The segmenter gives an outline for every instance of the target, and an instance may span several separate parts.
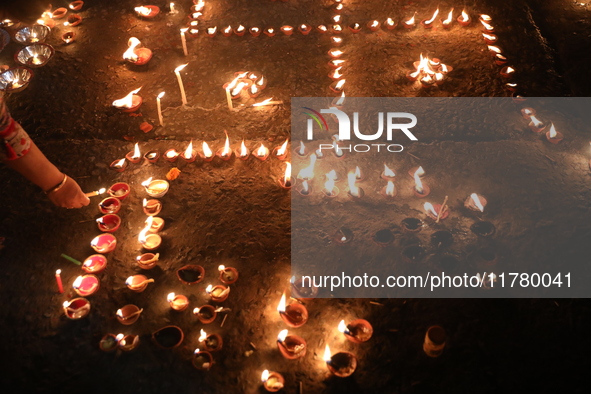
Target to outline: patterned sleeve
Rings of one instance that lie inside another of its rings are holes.
[[[6,160],[14,160],[24,156],[29,152],[31,146],[31,142],[30,138],[23,128],[11,116],[4,102],[4,97],[0,96],[0,142],[4,144],[4,149],[0,149],[0,158]]]

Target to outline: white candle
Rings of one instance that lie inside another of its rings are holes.
[[[163,117],[161,107],[161,99],[165,94],[165,92],[161,92],[157,97],[157,109],[160,126],[163,126]]]
[[[189,28],[182,28],[184,29],[180,29],[180,33],[182,44],[184,55],[184,56],[188,56],[188,51],[186,42],[186,38],[185,33],[188,29]]]
[[[187,63],[176,68],[174,71],[177,77],[178,82],[181,94],[182,100],[183,105],[187,105],[187,101],[185,92],[180,72],[183,69],[187,66]]]

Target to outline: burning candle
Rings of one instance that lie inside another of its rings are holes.
[[[364,193],[363,189],[359,188],[361,187],[356,186],[356,182],[357,180],[354,172],[349,172],[348,174],[349,196],[353,197],[354,198],[359,198],[363,197]]]
[[[294,335],[288,335],[288,330],[286,329],[279,332],[277,342],[278,348],[283,356],[288,359],[297,359],[302,357],[306,355],[307,346],[306,341],[302,338],[298,336]]]
[[[291,164],[290,162],[286,162],[286,168],[283,177],[280,178],[279,181],[280,186],[286,189],[290,189],[292,187],[291,172]]]
[[[141,160],[142,156],[139,147],[138,143],[137,142],[134,146],[134,150],[127,153],[125,157],[126,159],[132,163],[137,163]]]
[[[293,327],[301,327],[307,322],[308,318],[308,312],[305,306],[297,302],[286,305],[286,294],[284,293],[281,298],[279,303],[277,309],[282,319],[288,326]]]
[[[180,71],[184,69],[188,64],[188,63],[177,67],[174,71],[176,75],[180,91],[181,92],[182,102],[183,105],[187,105],[187,100],[186,96],[185,91],[180,73]]]
[[[346,325],[345,320],[341,320],[338,326],[338,330],[345,335],[347,339],[355,343],[360,343],[368,341],[371,337],[373,333],[373,329],[370,323],[363,319],[357,319]]]
[[[352,353],[346,352],[339,352],[332,356],[329,345],[327,343],[325,350],[323,358],[330,372],[334,374],[335,376],[343,378],[349,376],[355,372],[357,365],[357,359]]]
[[[89,314],[90,310],[90,305],[89,301],[84,298],[76,298],[69,301],[64,301],[63,306],[64,312],[67,318],[74,320],[80,319],[85,317]]]
[[[147,287],[149,283],[153,283],[155,279],[148,279],[146,276],[142,275],[134,275],[127,278],[125,283],[128,288],[133,291],[138,292],[143,292]]]
[[[64,292],[63,285],[61,277],[61,269],[57,269],[59,270],[56,270],[55,276],[58,288],[58,292],[61,294]]]
[[[98,290],[99,286],[99,281],[96,276],[91,274],[86,274],[88,275],[78,276],[73,284],[73,288],[75,292],[79,295],[84,297],[89,296],[93,294]]]
[[[487,200],[482,196],[475,193],[472,193],[466,200],[464,204],[466,208],[467,208],[473,211],[482,212],[484,211],[484,208],[487,204]]]
[[[326,181],[324,185],[323,193],[327,196],[330,197],[335,197],[339,194],[340,190],[335,186],[335,182],[337,178],[337,175],[335,170],[331,170],[330,172],[325,175],[327,180]]]
[[[188,52],[186,40],[186,36],[185,34],[188,30],[188,28],[181,28],[180,31],[181,42],[182,42],[183,53],[185,57],[188,56]]]
[[[230,287],[228,287],[220,285],[212,286],[213,285],[208,285],[206,289],[206,293],[211,297],[212,301],[217,302],[222,302],[226,300],[228,296],[230,291]]]
[[[135,37],[131,37],[128,41],[128,49],[123,55],[123,59],[133,64],[138,65],[145,65],[152,57],[152,51],[147,48],[137,48],[141,44],[140,40]]]
[[[554,144],[557,144],[564,139],[563,134],[557,131],[556,132],[555,126],[551,122],[549,129],[546,133],[546,137],[548,141]]]
[[[265,144],[261,143],[260,147],[254,152],[254,156],[259,159],[259,160],[264,161],[268,158],[269,154],[270,153],[268,148],[263,145]]]
[[[134,90],[127,94],[124,98],[113,101],[112,105],[117,108],[121,109],[125,112],[134,112],[141,106],[143,99],[139,96],[135,94],[141,90],[141,86],[140,88]]]
[[[269,372],[268,370],[264,370],[261,376],[261,380],[265,389],[270,392],[276,392],[282,389],[284,386],[285,381],[282,375],[276,372]]]
[[[196,155],[193,149],[192,139],[190,142],[187,147],[180,155],[184,160],[190,163],[191,162],[195,161],[196,157]]]
[[[462,27],[466,27],[467,26],[471,23],[471,19],[469,15],[467,14],[465,10],[464,9],[459,17],[458,15],[457,21]]]
[[[106,191],[106,189],[104,188],[99,189],[99,190],[87,193],[85,193],[85,196],[90,197],[97,196],[105,193]]]
[[[447,29],[451,27],[453,20],[453,13],[454,9],[452,8],[449,13],[446,19],[444,20],[442,20],[442,26]]]
[[[435,20],[437,16],[439,13],[439,9],[438,7],[432,16],[429,20],[425,20],[421,21],[421,25],[422,24],[424,28],[432,28]]]
[[[107,233],[96,236],[91,242],[91,247],[98,253],[104,254],[112,251],[115,249],[117,242],[116,238],[112,234]]]
[[[181,311],[185,310],[188,306],[189,302],[187,297],[183,295],[177,295],[173,292],[172,292],[167,295],[167,300],[171,308],[176,311]]]
[[[227,131],[223,130],[226,136],[224,147],[217,152],[216,155],[221,158],[221,159],[226,161],[230,159],[232,157],[232,153],[233,153],[230,147],[230,143]]]
[[[209,147],[209,146],[205,140],[202,144],[202,153],[200,153],[201,156],[203,160],[207,161],[211,161],[213,159],[214,155],[210,148]]]

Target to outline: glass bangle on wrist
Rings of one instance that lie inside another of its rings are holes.
[[[67,175],[64,174],[64,176],[61,182],[55,186],[48,190],[44,192],[46,195],[57,191],[62,188],[65,184],[67,180]]]

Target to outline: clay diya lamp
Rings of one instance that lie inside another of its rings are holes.
[[[513,67],[509,66],[504,66],[500,71],[500,75],[504,78],[508,79],[512,77],[514,75],[515,71],[515,70]]]
[[[423,349],[426,354],[430,357],[437,357],[442,354],[446,341],[446,333],[443,327],[439,326],[432,326],[428,328],[426,333],[423,345]]]
[[[173,148],[172,148],[165,151],[164,156],[165,160],[169,161],[170,162],[176,162],[176,161],[180,154]]]
[[[477,258],[478,262],[486,266],[491,266],[496,264],[498,259],[498,256],[496,250],[492,247],[488,246],[480,248],[477,252]]]
[[[288,163],[287,164],[284,176],[278,178],[278,182],[281,187],[288,190],[292,188],[295,183],[295,179],[291,179],[291,165],[292,164]]]
[[[277,345],[279,350],[284,357],[288,359],[298,359],[304,357],[306,353],[307,347],[306,341],[302,338],[298,336],[294,335],[288,335],[288,330],[283,330],[278,334]]]
[[[285,381],[282,375],[276,372],[272,371],[264,370],[261,376],[261,380],[265,389],[269,392],[276,392],[284,388]]]
[[[307,322],[308,318],[308,312],[305,306],[297,302],[291,303],[288,305],[286,305],[286,296],[287,295],[283,294],[277,309],[283,321],[290,327],[296,328],[303,326]]]
[[[484,208],[487,204],[487,200],[481,195],[475,194],[477,193],[473,193],[464,201],[464,206],[470,210],[478,212],[483,212]]]
[[[159,14],[161,9],[157,6],[153,5],[147,5],[143,6],[135,7],[134,9],[138,16],[149,19],[153,18]]]
[[[178,295],[174,293],[169,293],[167,296],[167,300],[171,308],[176,311],[183,311],[188,308],[189,302],[189,301],[187,297],[183,295]]]
[[[361,25],[357,23],[353,23],[348,26],[349,30],[353,33],[359,33],[361,29]]]
[[[239,276],[238,272],[235,268],[229,267],[225,267],[224,265],[220,265],[218,268],[219,272],[220,273],[219,278],[221,282],[228,285],[234,283],[238,280],[238,276]]]
[[[147,231],[144,233],[140,233],[140,239],[139,239],[142,246],[145,250],[153,251],[159,248],[162,242],[162,238],[157,234],[153,234],[155,233],[148,234]]]
[[[110,352],[116,350],[118,346],[119,341],[116,335],[112,334],[105,334],[107,335],[103,336],[99,343],[99,349],[105,352]]]
[[[531,117],[536,115],[536,113],[535,109],[528,107],[524,107],[526,108],[522,108],[520,111],[521,114],[524,119],[529,121]]]
[[[52,12],[52,19],[61,19],[65,17],[68,12],[68,9],[63,7],[59,7],[61,8],[58,8]]]
[[[373,328],[371,324],[366,320],[362,319],[357,319],[352,321],[347,325],[343,319],[339,324],[338,330],[343,333],[348,340],[355,343],[360,343],[368,341],[372,337],[373,333]]]
[[[199,321],[204,324],[208,324],[212,323],[215,319],[217,315],[216,309],[213,306],[209,305],[204,305],[198,308],[194,308],[193,313],[195,315],[196,315]]]
[[[430,193],[430,188],[427,184],[423,182],[417,177],[415,180],[415,184],[412,188],[412,190],[415,196],[419,198],[423,198],[429,195]]]
[[[243,25],[239,25],[239,26],[233,29],[234,34],[240,37],[245,35],[246,29]]]
[[[152,221],[147,231],[147,234],[155,234],[161,231],[164,226],[165,222],[162,218],[154,216],[150,216],[152,217]],[[147,221],[146,225],[148,223],[148,219]]]
[[[342,80],[335,81],[329,85],[330,90],[336,93],[342,93],[344,88],[344,85],[346,80],[344,79],[340,79]]]
[[[80,15],[76,14],[72,14],[68,16],[67,20],[68,21],[64,23],[64,26],[70,26],[74,27],[80,25],[83,19]]]
[[[100,285],[99,279],[95,275],[89,274],[77,277],[72,286],[74,290],[79,296],[84,297],[89,296],[93,294],[99,289]]]
[[[291,293],[292,297],[299,299],[302,301],[307,301],[311,300],[317,296],[318,292],[318,288],[309,283],[309,287],[304,286],[302,282],[302,278],[297,279],[293,275],[290,281],[291,285]]]
[[[508,61],[507,57],[499,53],[498,53],[494,55],[494,61],[497,66],[501,66],[505,65]]]
[[[553,144],[557,144],[562,141],[564,137],[562,133],[556,130],[553,124],[551,122],[549,129],[546,133],[546,136],[547,140]]]
[[[295,29],[291,26],[287,25],[284,25],[280,27],[280,31],[285,35],[287,36],[291,36],[293,34],[294,30]]]
[[[403,22],[402,25],[405,28],[410,30],[416,27],[416,12],[411,18]]]
[[[107,214],[97,219],[97,225],[100,231],[111,233],[115,232],[120,227],[121,223],[121,219],[118,215],[114,214]]]
[[[380,26],[381,25],[379,21],[375,20],[374,20],[367,23],[367,27],[368,27],[370,31],[374,32],[379,30]]]
[[[151,150],[147,152],[146,152],[144,156],[145,159],[150,163],[156,163],[158,160],[160,156],[160,152],[157,150]]]
[[[505,84],[504,87],[507,91],[513,92],[517,92],[519,88],[518,84],[517,83],[513,83],[509,82]]]
[[[316,28],[319,33],[324,34],[328,32],[328,29],[326,25],[318,25]]]
[[[332,238],[337,244],[342,245],[348,244],[350,242],[354,239],[354,236],[353,231],[346,227],[340,227],[333,236]]]
[[[200,349],[196,349],[193,356],[192,360],[192,364],[196,369],[201,370],[209,370],[214,363],[212,355],[206,351],[201,351]]]
[[[152,334],[152,338],[156,345],[162,348],[167,349],[172,349],[177,347],[183,342],[184,338],[184,334],[181,328],[177,326],[171,325],[170,326],[166,326],[156,331]]]
[[[151,177],[146,181],[140,184],[144,186],[145,190],[150,197],[157,198],[161,198],[166,194],[169,189],[169,185],[168,181],[164,180],[154,180],[153,181]]]
[[[7,92],[19,92],[25,89],[28,85],[30,81],[33,77],[33,73],[30,69],[23,67],[16,67],[3,70],[0,70],[0,90]]]
[[[155,267],[156,266],[159,259],[159,253],[154,254],[152,253],[144,253],[136,258],[137,263],[140,268],[145,269],[151,269]]]
[[[331,25],[330,30],[333,34],[341,34],[343,30],[342,26],[339,24],[333,24],[335,25]]]
[[[118,348],[123,351],[127,352],[132,350],[136,348],[139,344],[140,340],[138,335],[128,335],[118,334],[116,338],[117,338],[118,342]]]
[[[408,263],[414,263],[421,260],[424,257],[425,253],[425,249],[419,245],[409,245],[402,250],[401,254],[403,258],[403,260],[407,262]]]
[[[437,220],[439,214],[439,220],[443,220],[447,218],[449,214],[449,208],[448,208],[443,212],[440,215],[440,212],[442,208],[441,204],[437,204],[425,203],[424,205],[424,209],[428,217],[429,217],[434,220]]]
[[[272,27],[267,27],[263,32],[266,36],[270,37],[274,37],[276,33],[274,28]]]
[[[434,25],[434,23],[438,14],[439,14],[439,9],[437,9],[429,20],[425,19],[420,22],[422,26],[426,29],[431,29]]]
[[[530,123],[529,121],[528,126],[534,133],[539,133],[546,128],[546,126],[543,122],[538,119],[536,115],[530,115]]]
[[[349,352],[339,352],[333,355],[331,355],[329,346],[327,344],[326,347],[324,357],[328,370],[333,374],[338,377],[343,378],[347,377],[351,375],[355,372],[357,365],[357,359],[355,355]]]
[[[252,154],[253,156],[262,161],[264,161],[269,157],[270,153],[269,148],[265,147],[263,143],[261,143],[260,147],[255,150]]]
[[[140,162],[142,158],[142,156],[139,150],[139,147],[137,143],[136,143],[133,151],[128,152],[125,156],[126,159],[130,162],[135,164]]]
[[[118,199],[114,197],[108,197],[104,199],[98,204],[99,210],[102,214],[113,214],[118,213],[121,207],[121,201]]]
[[[249,33],[254,37],[258,37],[260,35],[261,31],[261,29],[257,27],[252,27],[249,29]]]
[[[471,231],[475,234],[482,237],[489,237],[495,234],[496,230],[496,229],[493,223],[486,221],[480,221],[482,222],[477,222],[473,224],[470,228]]]
[[[63,309],[66,317],[73,320],[77,320],[85,317],[89,314],[91,306],[89,301],[84,298],[75,298],[69,301],[65,301],[63,304]]]
[[[460,26],[465,27],[471,24],[471,19],[469,15],[463,10],[460,16],[456,19],[458,23]]]
[[[152,199],[148,200],[144,199],[143,208],[145,214],[149,216],[154,216],[160,213],[160,212],[162,208],[162,204],[159,200],[155,199]]]
[[[202,151],[198,153],[202,160],[206,162],[211,162],[215,156],[214,154],[209,147],[209,145],[204,141],[202,144]]]
[[[143,311],[143,309],[141,309],[135,305],[129,304],[117,310],[116,317],[119,322],[124,325],[131,325],[139,319],[140,315]]]
[[[312,30],[312,26],[305,24],[300,24],[302,25],[298,26],[298,30],[301,34],[306,35],[308,35]]]
[[[122,159],[113,161],[110,165],[110,168],[115,171],[118,172],[122,172],[126,169],[128,164],[125,158]]]
[[[201,328],[200,334],[199,341],[204,347],[206,351],[211,352],[217,351],[221,350],[223,345],[223,341],[221,336],[217,334],[211,334],[207,335],[205,331]]]
[[[278,159],[284,161],[287,157],[288,151],[287,147],[289,140],[287,139],[281,146],[277,146],[273,149],[272,154],[272,156]]]
[[[84,1],[74,1],[69,4],[69,8],[74,11],[78,11],[81,10],[84,4]]]
[[[196,159],[197,155],[193,147],[192,141],[191,141],[185,150],[179,155],[185,162],[190,163],[194,162]]]
[[[75,41],[75,33],[70,31],[63,33],[61,37],[62,41],[66,44],[69,44]]]
[[[487,45],[492,45],[497,43],[498,39],[498,38],[496,35],[492,34],[482,33],[482,36],[484,40]],[[500,74],[503,75],[503,73]]]
[[[221,30],[221,32],[224,37],[228,37],[233,34],[233,31],[231,26],[230,25],[225,28]]]
[[[112,251],[115,249],[117,242],[116,237],[109,233],[105,233],[95,237],[91,242],[91,247],[98,253],[104,254]]]
[[[384,247],[389,245],[393,243],[395,239],[394,235],[390,229],[383,229],[378,231],[377,231],[372,238],[375,243],[380,246]]]
[[[217,26],[213,26],[215,27],[210,27],[206,29],[206,37],[211,38],[215,37],[215,36],[217,33]]]
[[[151,59],[154,53],[148,48],[134,48],[131,54],[126,57],[124,56],[125,60],[134,65],[141,66],[146,65]]]
[[[444,230],[434,232],[431,236],[431,243],[435,246],[439,248],[440,247],[448,247],[452,245],[453,243],[453,235],[450,231]]]
[[[82,268],[86,273],[93,274],[99,273],[105,269],[107,265],[107,258],[100,254],[95,254],[86,258],[82,264]]]
[[[384,22],[384,26],[389,30],[392,30],[396,28],[397,24],[392,18],[386,18],[388,19]]]
[[[208,285],[206,289],[206,293],[210,296],[211,300],[215,302],[221,302],[225,301],[228,297],[230,292],[230,287],[228,287],[221,285],[211,286],[213,285]]]
[[[404,231],[411,233],[417,233],[421,231],[424,225],[423,221],[419,219],[415,218],[406,218],[401,221],[401,226]]]
[[[135,292],[143,292],[147,287],[149,283],[153,283],[155,279],[148,279],[146,276],[142,275],[135,275],[128,277],[125,283],[127,287],[131,290]]]
[[[112,197],[122,200],[126,198],[129,194],[130,192],[130,186],[126,183],[120,182],[112,185],[108,190],[108,194]]]
[[[178,269],[176,272],[178,279],[183,283],[189,285],[197,284],[203,280],[205,273],[203,266],[190,264],[191,265],[186,265]]]

